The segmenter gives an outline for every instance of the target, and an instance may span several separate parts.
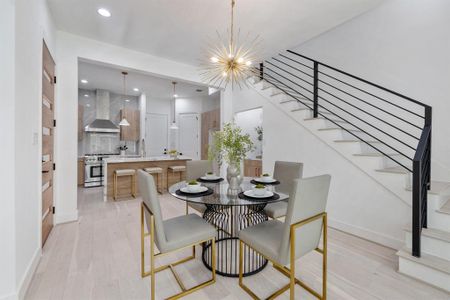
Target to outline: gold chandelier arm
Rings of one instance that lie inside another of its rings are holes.
[[[234,44],[233,46],[234,40],[234,12],[235,0],[231,0],[231,14],[230,39],[230,54],[233,54],[234,50]]]

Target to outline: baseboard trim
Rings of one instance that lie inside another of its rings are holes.
[[[25,274],[24,274],[20,283],[18,286],[17,297],[15,298],[20,300],[24,299],[34,274],[36,270],[40,260],[41,256],[41,248],[38,248],[35,252],[30,263],[27,268]]]
[[[55,216],[55,225],[64,223],[73,222],[78,220],[78,210],[74,210],[76,211],[70,213],[60,214],[56,213]]]
[[[401,249],[404,245],[404,240],[399,239],[395,239],[395,238],[381,233],[372,231],[368,229],[349,224],[330,218],[328,220],[328,225],[333,228],[365,239],[390,248],[397,249]]]

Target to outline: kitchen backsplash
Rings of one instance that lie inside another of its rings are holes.
[[[125,144],[128,146],[127,154],[137,154],[137,143],[128,141],[120,141],[120,133],[88,133],[84,132],[83,137],[78,143],[78,155],[81,156],[91,153],[119,153],[118,147]],[[118,124],[120,121],[120,110],[124,107],[138,109],[138,97],[134,96],[126,96],[110,92],[110,119],[114,124]],[[79,104],[84,107],[83,120],[83,127],[93,122],[96,118],[96,91],[79,89]],[[124,99],[129,99],[129,102],[125,102]]]

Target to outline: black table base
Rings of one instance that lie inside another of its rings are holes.
[[[204,213],[203,218],[210,223],[216,226],[217,230],[216,243],[216,273],[223,276],[232,277],[239,277],[239,240],[237,236],[238,231],[242,229],[268,220],[267,216],[264,212],[265,203],[251,205],[239,206],[213,205],[206,205],[207,209]],[[243,276],[249,276],[259,272],[267,265],[268,261],[262,256],[244,244],[243,263]],[[211,270],[211,242],[204,244],[202,255],[203,262],[207,268]]]

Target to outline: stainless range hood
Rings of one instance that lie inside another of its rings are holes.
[[[85,127],[85,132],[110,133],[119,133],[120,131],[119,127],[114,124],[110,119],[110,96],[109,91],[103,90],[96,90],[96,119],[91,123]]]

